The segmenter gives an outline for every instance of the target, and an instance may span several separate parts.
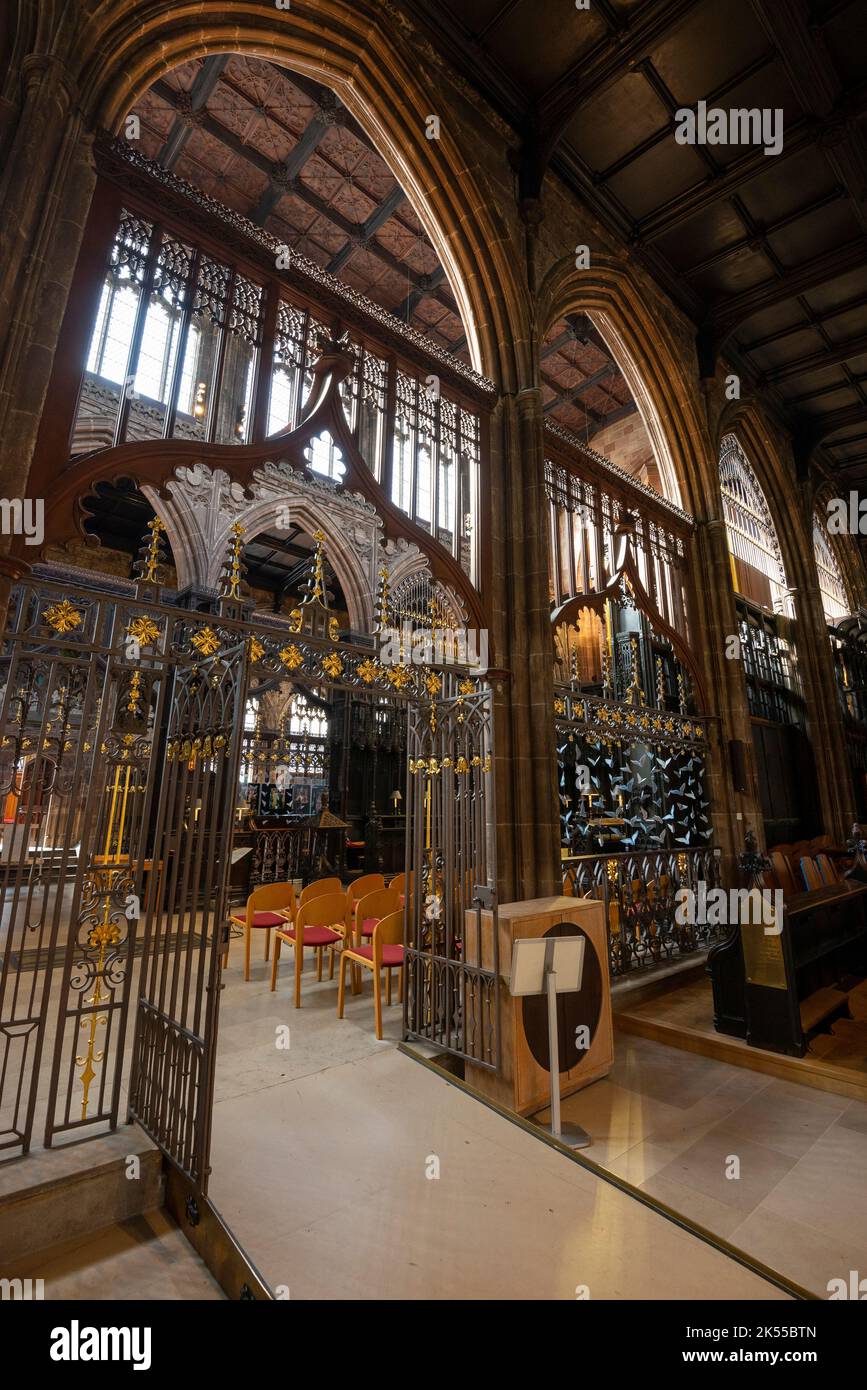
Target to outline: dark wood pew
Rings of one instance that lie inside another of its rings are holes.
[[[750,1045],[798,1056],[805,1054],[810,1033],[835,1015],[848,1013],[847,991],[867,977],[867,884],[848,879],[836,884],[787,896],[783,912],[783,930],[779,935],[767,934],[761,924],[735,924],[726,939],[709,951],[707,968],[712,978],[716,1030],[745,1038]]]

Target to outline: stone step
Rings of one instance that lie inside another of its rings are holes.
[[[136,1124],[110,1134],[56,1148],[38,1151],[0,1166],[0,1278],[5,1265],[39,1251],[89,1234],[161,1207],[164,1195],[164,1181],[160,1151]]]
[[[13,1297],[45,1300],[118,1301],[142,1302],[152,1300],[223,1300],[227,1297],[166,1209],[152,1211],[35,1253],[16,1262],[2,1265],[2,1275],[9,1279]]]

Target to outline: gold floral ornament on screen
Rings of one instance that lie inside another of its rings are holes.
[[[67,634],[81,627],[83,620],[83,614],[77,609],[67,599],[63,599],[45,609],[43,613],[43,617],[53,631],[59,634]]]
[[[294,644],[290,644],[279,651],[279,658],[283,665],[289,670],[297,670],[303,663],[304,659],[303,654],[298,646]]]
[[[357,673],[360,679],[366,684],[370,684],[378,680],[382,673],[381,668],[377,662],[369,658],[365,658],[359,665],[357,669]]]
[[[162,546],[163,536],[166,530],[164,522],[156,515],[148,524],[147,528],[150,533],[150,539],[146,542],[141,569],[141,583],[158,584],[162,578],[161,570],[164,562]]]
[[[141,615],[130,622],[127,627],[127,635],[141,647],[153,646],[158,640],[162,631],[161,625],[148,615]]]
[[[208,657],[214,655],[220,648],[220,639],[210,626],[204,626],[191,637],[191,645],[203,656]]]

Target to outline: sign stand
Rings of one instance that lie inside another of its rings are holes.
[[[539,1125],[564,1145],[574,1148],[587,1147],[592,1141],[590,1135],[579,1126],[561,1120],[559,1074],[559,1043],[557,1013],[557,994],[581,991],[586,937],[517,938],[513,943],[509,989],[513,997],[543,994],[547,995],[548,1011],[550,1097],[551,1123]]]

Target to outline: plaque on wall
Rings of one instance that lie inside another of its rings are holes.
[[[746,977],[747,983],[782,990],[787,989],[787,980],[781,933],[769,933],[763,923],[745,923],[740,926]]]

